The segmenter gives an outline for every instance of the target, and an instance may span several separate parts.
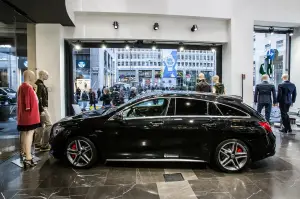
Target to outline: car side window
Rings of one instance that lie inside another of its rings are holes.
[[[234,108],[232,108],[228,106],[221,104],[217,104],[218,107],[225,117],[226,116],[246,116],[248,115],[243,112]]]
[[[211,102],[209,102],[209,115],[212,116],[222,116],[222,114],[218,108],[215,103]]]
[[[180,98],[176,98],[176,115],[208,115],[208,105],[206,101],[189,99]]]
[[[131,118],[148,117],[159,116],[163,116],[166,114],[168,105],[168,100],[166,99],[150,99],[152,100],[145,101],[137,104],[128,109],[126,109],[123,113],[123,118]]]

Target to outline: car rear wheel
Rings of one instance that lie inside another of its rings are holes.
[[[220,143],[217,148],[215,154],[215,162],[219,169],[226,172],[238,172],[244,169],[248,164],[250,160],[250,154],[249,149],[245,143],[240,140],[236,139],[229,139]]]
[[[92,166],[97,160],[98,156],[97,150],[93,142],[88,139],[84,137],[75,137],[68,140],[66,150],[66,158],[69,164],[70,163],[73,167],[78,168],[88,168]]]

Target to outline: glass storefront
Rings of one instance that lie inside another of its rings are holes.
[[[0,152],[0,163],[6,160],[15,153],[19,152],[19,133],[17,130],[16,114],[17,108],[16,104],[17,102],[17,91],[19,86],[23,80],[22,73],[28,68],[27,55],[27,24],[30,22],[25,18],[16,12],[10,7],[0,1],[0,13],[3,8],[7,15],[0,19]]]
[[[268,74],[270,78],[270,82],[274,84],[277,90],[278,85],[282,82],[281,78],[283,74],[289,74],[288,57],[288,50],[287,46],[289,38],[288,34],[279,34],[273,33],[275,34],[263,33],[255,33],[253,36],[254,45],[253,54],[253,61],[254,73],[253,86],[261,82],[261,76],[264,74]]]
[[[95,91],[104,87],[111,87],[117,83],[125,83],[131,86],[151,87],[160,88],[183,88],[186,90],[194,90],[199,73],[204,73],[209,83],[211,83],[211,77],[216,74],[216,52],[209,50],[186,50],[180,51],[176,49],[158,49],[134,48],[130,49],[122,48],[86,48],[78,50],[73,50],[73,66],[75,87],[78,88],[78,81],[87,83],[87,87],[81,87],[86,90],[90,88]]]
[[[269,77],[269,82],[275,85],[275,88],[277,92],[278,86],[282,81],[282,74],[289,74],[289,41],[290,37],[286,34],[255,33],[253,36],[254,47],[253,52],[253,93],[254,93],[256,85],[262,82],[261,77],[266,73]],[[271,122],[280,122],[280,111],[278,107],[272,107],[271,118]],[[262,115],[266,112],[262,111]]]

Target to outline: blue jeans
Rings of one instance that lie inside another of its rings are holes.
[[[261,113],[263,108],[265,108],[265,116],[266,120],[270,123],[270,117],[272,108],[272,104],[270,103],[258,103],[257,110],[260,114]]]

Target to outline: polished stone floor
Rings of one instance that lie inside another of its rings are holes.
[[[38,166],[32,169],[24,170],[7,161],[0,165],[0,198],[10,199],[11,198],[17,199],[22,198],[66,198],[70,199],[74,198],[117,199],[195,199],[199,198],[212,199],[225,199],[229,198],[242,199],[265,199],[269,198],[284,199],[300,199],[300,131],[294,136],[289,136],[276,133],[277,139],[277,152],[275,156],[262,161],[251,164],[249,169],[240,174],[227,174],[212,170],[205,164],[176,164],[172,163],[164,164],[150,163],[152,164],[140,163],[117,163],[106,165],[100,165],[88,170],[75,170],[52,158],[45,154],[38,154],[42,159]],[[165,182],[164,174],[178,174],[182,177],[181,181],[177,181]]]

